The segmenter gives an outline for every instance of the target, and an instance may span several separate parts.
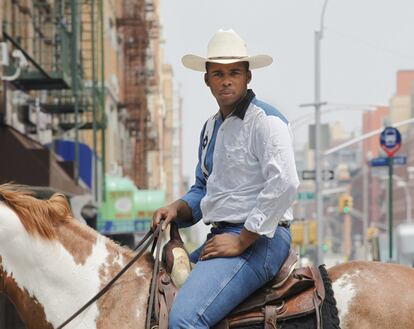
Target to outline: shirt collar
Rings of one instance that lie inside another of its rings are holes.
[[[235,115],[241,119],[242,120],[244,120],[244,117],[247,110],[251,102],[255,97],[255,96],[254,92],[250,89],[248,89],[246,94],[237,105],[236,108],[231,115]]]

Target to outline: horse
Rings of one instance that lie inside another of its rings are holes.
[[[38,200],[16,186],[8,184],[0,185],[0,292],[6,295],[13,303],[28,329],[55,329],[102,288],[134,255],[133,251],[120,246],[73,218],[64,195],[56,194],[47,200]],[[329,268],[328,272],[337,306],[341,329],[414,328],[414,270],[400,265],[358,261],[345,263]],[[101,329],[116,328],[129,329],[144,328],[145,324],[154,259],[150,253],[146,253],[115,283],[110,290],[84,312],[67,325],[67,329]]]

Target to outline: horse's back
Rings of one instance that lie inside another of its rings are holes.
[[[329,275],[332,281],[335,297],[337,304],[342,329],[346,329],[397,328],[402,329],[414,327],[414,270],[408,267],[395,264],[388,264],[376,262],[349,262],[332,267],[329,271]]]

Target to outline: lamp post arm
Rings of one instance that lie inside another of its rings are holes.
[[[324,24],[324,20],[326,9],[327,8],[328,0],[325,0],[322,10],[320,22],[320,34],[319,36],[321,40],[323,37]]]

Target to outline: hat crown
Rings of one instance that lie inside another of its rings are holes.
[[[244,41],[236,32],[231,29],[229,30],[225,30],[219,29],[213,36],[210,40],[208,44],[207,54],[207,58],[211,59],[218,58],[233,58],[248,57],[246,44]]]

